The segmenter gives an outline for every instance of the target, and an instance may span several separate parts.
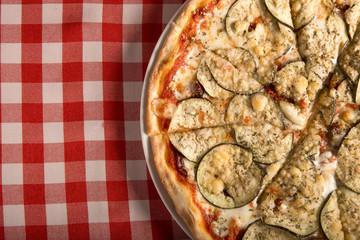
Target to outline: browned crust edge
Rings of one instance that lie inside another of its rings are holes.
[[[148,94],[147,99],[146,121],[147,131],[148,135],[161,134],[162,130],[157,117],[153,112],[151,108],[151,103],[153,99],[160,97],[162,89],[163,82],[166,76],[169,72],[176,58],[176,54],[179,48],[178,39],[182,32],[180,28],[173,23],[167,37],[167,38],[162,46],[155,64],[152,70],[151,76],[150,76],[147,94]]]
[[[214,0],[190,0],[185,6],[183,10],[172,24],[169,32],[166,39],[161,48],[154,66],[149,80],[148,91],[146,117],[147,124],[146,126],[148,135],[162,134],[162,129],[159,123],[158,118],[153,112],[151,108],[151,103],[154,98],[159,98],[163,89],[164,80],[171,69],[176,59],[180,47],[179,42],[179,38],[183,32],[192,21],[192,15],[193,11],[200,7],[205,5]]]
[[[161,180],[166,189],[170,196],[175,206],[177,212],[187,225],[190,231],[196,239],[213,239],[208,231],[201,212],[199,208],[195,204],[193,201],[193,194],[191,190],[181,182],[178,179],[176,170],[171,167],[167,161],[168,151],[171,151],[168,146],[168,140],[166,135],[150,136],[152,149],[155,165]]]

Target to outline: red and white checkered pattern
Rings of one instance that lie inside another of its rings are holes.
[[[1,120],[0,209],[0,239],[179,239],[188,238],[173,220],[158,196],[147,170],[141,142],[140,129],[140,102],[142,83],[150,56],[157,40],[168,21],[184,0],[87,0],[83,1],[53,0],[2,0],[0,7],[1,14],[0,23]]]

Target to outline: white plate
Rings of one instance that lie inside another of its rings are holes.
[[[181,6],[171,19],[165,28],[160,37],[152,53],[146,72],[143,86],[142,91],[141,101],[140,118],[140,123],[142,142],[144,152],[147,164],[151,177],[158,192],[167,209],[178,224],[189,237],[193,239],[191,234],[186,224],[182,219],[177,213],[174,206],[172,200],[168,194],[161,181],[158,174],[153,160],[153,156],[149,137],[146,132],[146,118],[147,96],[147,92],[149,84],[149,79],[156,60],[160,50],[171,28],[172,23],[183,9],[186,4],[189,0]]]

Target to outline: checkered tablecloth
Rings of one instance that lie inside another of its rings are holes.
[[[184,0],[88,0],[84,1],[50,0],[1,0],[1,51],[0,69],[1,75],[1,117],[0,239],[184,239],[188,238],[171,217],[158,195],[147,169],[140,136],[140,100],[143,81],[147,65],[156,42],[169,19],[182,4]]]

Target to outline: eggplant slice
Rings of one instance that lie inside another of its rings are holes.
[[[180,152],[189,160],[194,162],[198,162],[203,156],[207,152],[213,147],[222,143],[230,142],[234,142],[231,127],[223,127],[205,128],[196,130],[177,133],[173,133],[169,134],[169,138],[171,142],[179,152]]]
[[[326,236],[329,240],[343,240],[344,238],[344,233],[342,230],[342,224],[340,220],[340,211],[338,203],[337,195],[335,190],[330,194],[328,199],[323,208],[321,211],[320,217],[320,221],[322,229]]]
[[[235,94],[223,88],[219,85],[217,83],[213,77],[205,62],[205,58],[203,57],[200,62],[200,64],[197,71],[197,78],[200,83],[204,88],[205,90],[211,97],[219,99],[226,99],[230,98]]]
[[[353,38],[349,44],[346,47],[342,53],[339,58],[339,65],[342,70],[352,81],[352,82],[357,83],[359,77],[360,67],[360,27],[357,27],[357,29]]]
[[[276,92],[288,99],[292,99],[296,102],[300,102],[302,100],[307,99],[307,90],[309,83],[307,78],[307,74],[305,70],[305,62],[301,61],[298,61],[287,64],[286,66],[276,73],[273,80],[273,84],[275,87]]]
[[[262,183],[263,173],[261,169],[252,161],[252,154],[246,150],[234,144],[222,144],[209,151],[202,159],[199,164],[196,174],[197,181],[199,189],[204,198],[214,205],[221,208],[236,208],[241,207],[249,203],[257,196]]]
[[[340,181],[346,185],[349,188],[356,192],[360,193],[360,123],[356,124],[348,133],[343,140],[337,154],[338,162],[338,166],[336,170],[336,173]]]
[[[266,56],[270,59],[274,59],[281,56],[289,50],[295,41],[295,35],[289,28],[280,24],[268,13],[263,4],[262,0],[238,0],[230,8],[225,19],[226,30],[229,37],[235,42],[237,46],[242,46],[258,57]]]
[[[300,236],[306,236],[311,234],[317,230],[319,226],[319,213],[323,199],[322,195],[323,190],[319,182],[324,181],[319,171],[310,159],[315,158],[320,152],[320,145],[321,137],[317,135],[309,135],[300,141],[290,153],[285,163],[273,180],[265,189],[259,198],[258,203],[259,208],[262,212],[264,222],[270,225],[282,227]]]
[[[336,64],[336,60],[344,47],[348,41],[348,36],[345,22],[339,15],[330,11],[327,17],[325,13],[316,15],[318,16],[309,24],[300,30],[298,32],[298,45],[300,54],[306,61],[306,70],[309,74],[312,71],[319,75],[322,80],[326,79],[330,72],[334,70]]]
[[[359,82],[358,80],[355,92],[355,103],[358,105],[360,105],[360,83],[359,85],[360,80]]]
[[[291,12],[290,4],[289,0],[263,0],[264,3],[269,13],[278,21],[286,26],[287,26],[292,30],[294,30],[294,27],[292,19]]]
[[[249,96],[243,95],[236,95],[231,101],[228,106],[226,114],[225,119],[227,123],[231,123],[245,125],[252,125],[258,123],[262,124],[269,123],[276,127],[283,129],[284,125],[282,115],[280,110],[278,106],[274,100],[266,94],[262,92]]]
[[[234,125],[235,138],[238,144],[252,152],[254,160],[259,163],[266,164],[270,164],[278,161],[284,158],[286,154],[290,151],[293,143],[294,137],[292,133],[290,133],[284,136],[280,128],[276,128],[268,123],[263,123],[265,124],[255,126],[239,125]]]
[[[314,19],[316,14],[318,10],[319,1],[315,0],[301,0],[303,1],[295,0],[290,0],[291,11],[293,23],[296,30],[297,30],[307,25]]]
[[[340,187],[337,191],[337,195],[340,212],[340,221],[341,219],[344,235],[346,240],[360,239],[360,195],[344,187]]]
[[[244,234],[242,238],[242,240],[267,240],[271,239],[282,240],[300,240],[300,238],[281,228],[272,226],[265,224],[263,221],[259,220],[249,225]]]
[[[218,84],[225,89],[236,93],[245,94],[251,94],[259,91],[263,87],[255,78],[254,68],[253,68],[252,64],[246,64],[249,58],[245,57],[244,59],[235,59],[237,64],[235,67],[229,60],[223,58],[216,54],[210,51],[209,51],[204,55],[205,62],[213,77]]]
[[[169,127],[168,133],[183,131],[186,130],[193,130],[202,128],[207,127],[212,127],[220,125],[222,122],[222,118],[221,114],[214,104],[209,101],[209,100],[197,98],[191,98],[179,102],[173,114]]]

